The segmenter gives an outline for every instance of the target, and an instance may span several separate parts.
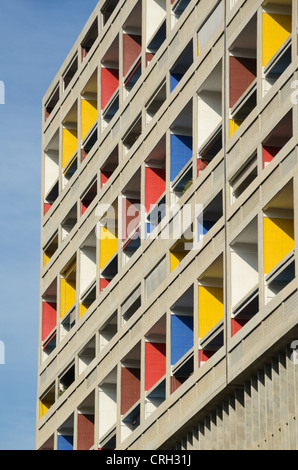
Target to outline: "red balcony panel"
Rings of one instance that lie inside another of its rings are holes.
[[[42,341],[46,340],[45,339],[55,327],[56,326],[57,316],[57,308],[56,303],[52,302],[43,302],[42,313]]]
[[[134,368],[130,368],[122,367],[121,372],[121,414],[123,415],[139,400],[140,396],[140,369]]]
[[[78,438],[77,449],[80,450],[89,450],[94,444],[94,415],[84,414],[78,414]]]
[[[116,69],[106,68],[102,67],[101,72],[101,109],[104,109],[108,102],[119,86],[119,73],[118,69]]]
[[[154,205],[159,198],[164,192],[166,188],[166,174],[164,169],[158,168],[154,168],[146,167],[146,174],[145,179],[146,177],[145,192],[145,209],[147,213],[150,209],[150,205]]]
[[[166,345],[163,343],[153,343],[147,342],[145,346],[145,390],[147,391],[160,379],[165,375],[166,371]]]
[[[255,79],[256,77],[256,60],[252,58],[246,58],[230,56],[230,107],[231,109],[234,105]]]
[[[141,53],[142,37],[138,35],[123,34],[123,76],[125,77],[136,60]]]

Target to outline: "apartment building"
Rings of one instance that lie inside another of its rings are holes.
[[[296,339],[298,345],[298,298],[296,236],[298,232],[297,154],[298,122],[298,62],[297,51],[298,8],[296,0],[100,0],[43,99],[42,158],[40,314],[36,449],[106,450],[294,449],[298,448],[298,366],[296,358]]]

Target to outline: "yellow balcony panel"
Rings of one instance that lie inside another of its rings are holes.
[[[44,254],[44,266],[47,264],[50,259],[52,255],[52,253],[50,253],[47,251],[45,251]]]
[[[239,120],[230,119],[230,137],[232,137],[232,136],[237,130],[239,128],[243,121]]]
[[[42,418],[55,402],[55,387],[54,387],[41,399],[40,400],[39,405],[40,403],[39,410],[39,415],[40,419]]]
[[[97,100],[83,99],[81,101],[81,139],[83,140],[86,136],[96,121],[98,116],[97,109]]]
[[[79,318],[81,318],[87,310],[89,308],[89,304],[81,303],[79,306]]]
[[[262,53],[263,57],[263,66],[266,66],[271,59],[283,44],[288,38],[291,33],[292,27],[292,19],[291,15],[277,14],[263,12],[263,49]]]
[[[44,257],[43,255],[44,261],[44,266],[45,266],[54,254],[56,251],[58,247],[58,237],[57,235],[54,239],[44,251]]]
[[[52,406],[54,402],[50,400],[46,401],[46,400],[44,401],[40,401],[40,418],[42,418],[50,408]]]
[[[295,243],[294,238],[294,219],[289,219],[264,217],[264,270],[266,274],[270,272],[294,247]]]
[[[180,252],[176,252],[176,251],[174,252],[170,252],[170,266],[171,272],[178,266],[187,253],[184,251]]]
[[[66,271],[65,276],[61,278],[60,283],[60,289],[61,287],[60,296],[61,297],[60,304],[60,317],[63,318],[70,308],[75,304],[76,300],[76,273],[75,269],[76,265],[74,264]]]
[[[100,231],[100,269],[102,269],[118,250],[118,244],[117,231],[108,228],[103,226]]]
[[[73,129],[63,128],[63,132],[62,153],[62,167],[64,168],[67,164],[73,155],[77,150],[78,144],[77,130]]]
[[[62,319],[65,315],[74,304],[76,300],[76,289],[75,280],[66,280],[62,278],[61,281],[61,311],[60,309],[61,315]]]
[[[224,312],[223,299],[223,287],[203,286],[199,286],[199,337],[201,338],[205,336],[223,317]]]

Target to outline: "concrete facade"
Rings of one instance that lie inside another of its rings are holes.
[[[298,336],[296,233],[298,229],[297,168],[297,2],[289,0],[260,1],[256,0],[108,0],[99,2],[45,96],[42,143],[40,334],[36,449],[60,449],[296,449],[298,440],[296,340]]]

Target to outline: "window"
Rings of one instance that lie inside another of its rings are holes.
[[[59,85],[56,85],[56,86],[50,97],[46,103],[45,106],[45,120],[47,120],[51,114],[54,109],[60,98],[60,90]]]
[[[72,60],[68,66],[63,74],[63,82],[64,90],[66,90],[76,73],[78,69],[78,59],[77,54]]]
[[[88,32],[83,40],[81,44],[81,54],[82,62],[84,59],[87,55],[95,42],[98,36],[98,22],[97,17],[96,19],[90,28]]]

